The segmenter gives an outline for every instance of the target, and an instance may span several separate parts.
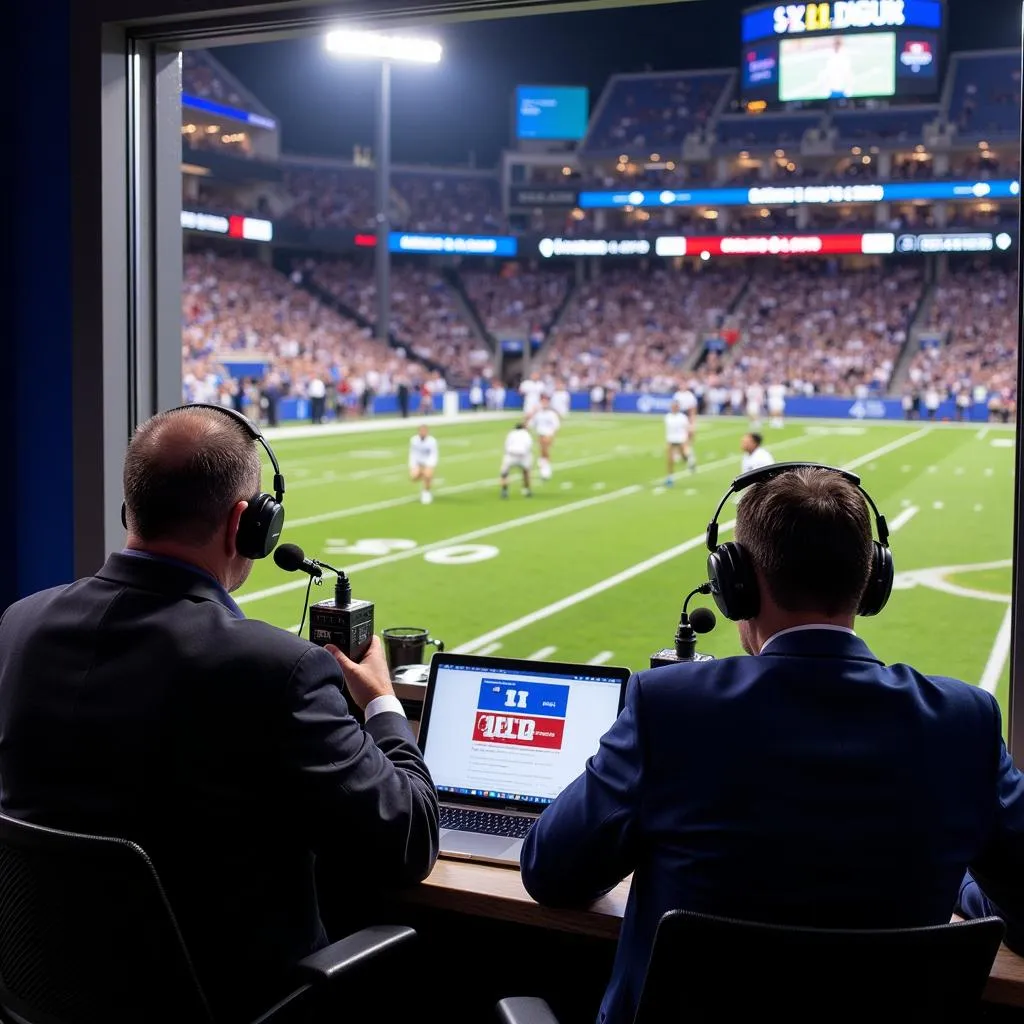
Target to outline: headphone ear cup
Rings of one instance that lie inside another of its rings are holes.
[[[240,555],[246,558],[256,560],[267,557],[275,548],[282,531],[284,520],[284,508],[274,497],[266,493],[260,493],[250,500],[247,507],[240,520],[236,541],[236,547]]]
[[[870,576],[859,606],[858,615],[865,617],[875,616],[883,610],[889,600],[894,583],[895,570],[891,549],[877,541],[874,541]]]
[[[738,621],[756,617],[760,608],[760,599],[757,578],[749,557],[741,544],[730,542],[718,546],[709,556],[707,563],[708,577],[712,585],[712,595],[721,613],[729,620]]]

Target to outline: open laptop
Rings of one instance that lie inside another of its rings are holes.
[[[623,706],[629,669],[617,667],[552,663],[437,653],[432,658],[418,740],[441,799],[440,854],[444,856],[518,868],[521,846],[537,817],[583,769]]]

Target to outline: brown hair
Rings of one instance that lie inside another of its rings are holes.
[[[135,534],[147,541],[172,540],[200,545],[210,541],[237,501],[251,499],[260,488],[261,466],[253,440],[235,419],[212,409],[188,408],[158,414],[137,428],[128,447],[124,463],[123,482],[128,523]]]
[[[868,581],[873,550],[870,519],[865,499],[856,486],[835,472],[814,468],[790,470],[748,489],[737,509],[735,536],[762,575],[772,598],[779,607],[789,612],[818,612],[830,617],[856,611]]]

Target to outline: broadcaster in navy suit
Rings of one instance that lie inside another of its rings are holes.
[[[608,1024],[633,1021],[659,919],[676,908],[749,920],[818,927],[887,928],[933,925],[948,921],[955,908],[968,916],[1007,912],[1007,942],[1024,952],[1024,937],[1012,917],[1024,911],[1024,782],[1003,745],[999,708],[990,694],[951,678],[925,676],[905,664],[886,666],[852,630],[871,580],[876,549],[864,496],[848,474],[817,468],[778,471],[748,489],[737,511],[735,538],[752,576],[738,631],[747,657],[675,665],[633,674],[624,709],[581,775],[546,809],[524,845],[521,861],[524,884],[536,900],[549,905],[585,905],[634,874],[617,953],[599,1018]]]

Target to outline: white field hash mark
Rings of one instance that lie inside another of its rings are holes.
[[[682,555],[704,543],[706,533],[702,533],[681,544],[655,555],[590,586],[497,628],[454,648],[454,653],[474,653],[484,646],[575,606],[624,583]],[[931,427],[925,427],[855,459],[842,467],[851,470],[899,449],[931,433]],[[736,520],[731,520],[720,525],[718,533],[723,534],[732,529]]]
[[[361,571],[386,565],[432,551],[470,542],[485,537],[567,514],[596,505],[602,504],[643,491],[642,487],[637,484],[623,489],[517,518],[460,535],[348,566],[341,566],[346,571]],[[240,605],[300,589],[306,586],[308,579],[303,578],[240,596],[236,600]]]

